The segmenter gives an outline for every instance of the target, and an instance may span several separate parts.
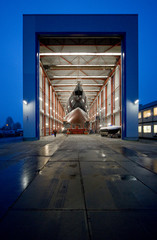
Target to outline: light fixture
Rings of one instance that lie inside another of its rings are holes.
[[[113,64],[109,64],[99,65],[100,64],[96,65],[85,65],[87,64],[83,65],[72,65],[68,64],[70,65],[55,65],[52,67],[113,67],[117,65]]]
[[[28,103],[26,100],[23,100],[23,102],[26,106]]]
[[[137,100],[134,101],[134,104],[140,103],[139,102],[138,98]]]
[[[39,100],[43,101],[44,100],[40,97],[39,96]]]
[[[85,75],[81,76],[76,76],[78,75],[72,76],[60,76],[56,75],[58,76],[54,76],[50,79],[56,79],[60,78],[58,79],[62,78],[73,79],[77,78],[78,79],[83,78],[81,79],[86,78],[84,79],[88,78],[86,79],[91,78],[95,78],[99,79],[104,78],[108,78],[108,76],[83,76]]]
[[[111,53],[111,52],[109,53],[105,52],[101,53],[97,53],[83,52],[68,52],[70,53],[66,52],[50,52],[48,53],[40,53],[40,56],[121,56],[121,53]]]
[[[116,101],[120,98],[118,97],[116,97],[115,100]]]
[[[84,91],[86,94],[86,96],[88,92],[95,92],[99,92],[99,89],[94,89],[92,90],[84,90]],[[56,90],[56,92],[72,92],[72,90]],[[95,95],[96,93],[93,94]]]
[[[62,87],[67,86],[76,86],[76,84],[70,84],[64,83],[66,84],[52,84],[53,87],[60,86],[64,86]],[[103,84],[102,83],[99,83],[95,84],[81,84],[81,86],[103,86]]]

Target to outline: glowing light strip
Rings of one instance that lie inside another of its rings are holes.
[[[84,92],[93,92],[100,91],[98,89],[96,90],[97,89],[89,90],[85,90],[84,88]],[[71,92],[73,90],[54,90],[57,92]]]
[[[95,53],[79,52],[72,52],[68,53],[67,51],[67,53],[61,52],[53,52],[49,53],[40,53],[40,56],[78,56],[76,55],[81,56],[121,56],[121,53],[105,53],[107,52],[103,53]]]
[[[78,84],[54,84],[52,85],[53,87],[58,86],[75,86]],[[101,86],[104,84],[81,84],[81,86],[96,86],[101,85]]]
[[[71,79],[75,78],[73,79],[78,78],[76,79],[85,78],[99,78],[97,79],[102,78],[108,78],[108,76],[54,76],[50,78],[52,79],[56,79],[54,78],[58,79],[63,78],[67,78],[68,80],[68,78],[70,79],[73,78]]]
[[[103,65],[53,65],[53,67],[113,67],[117,65],[114,64],[107,64]]]

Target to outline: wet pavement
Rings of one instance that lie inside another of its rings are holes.
[[[152,239],[156,239],[157,231],[157,142],[149,141],[132,142],[109,138],[103,138],[98,135],[75,135],[71,136],[57,135],[56,139],[52,136],[43,138],[39,141],[29,142],[4,143],[0,145],[0,187],[1,191],[0,204],[0,239],[31,239],[76,240],[89,239],[98,240],[105,239],[109,240]]]

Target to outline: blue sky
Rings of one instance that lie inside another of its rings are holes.
[[[23,95],[22,73],[22,28],[23,14],[139,14],[139,95],[140,103],[144,104],[153,101],[157,100],[157,88],[156,65],[157,43],[156,45],[157,33],[157,19],[156,15],[157,5],[157,0],[114,0],[110,1],[102,0],[94,0],[66,1],[62,0],[58,1],[49,0],[45,1],[28,0],[24,1],[16,0],[1,1],[0,28],[1,29],[0,34],[1,54],[0,61],[0,110],[0,126],[3,125],[7,116],[12,116],[14,121],[18,121],[22,123],[22,99]]]

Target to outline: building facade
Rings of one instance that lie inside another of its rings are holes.
[[[24,139],[29,140],[36,139],[40,139],[40,135],[51,134],[53,128],[57,128],[61,129],[65,110],[60,101],[57,94],[49,81],[47,77],[41,77],[42,70],[40,67],[40,43],[39,39],[42,37],[60,37],[83,36],[84,38],[110,36],[120,36],[121,40],[121,57],[120,62],[118,62],[114,73],[110,75],[91,105],[89,114],[92,125],[98,124],[98,120],[96,124],[95,119],[99,120],[99,124],[120,124],[122,127],[122,139],[137,140],[138,138],[138,15],[125,14],[123,15],[88,15],[24,15],[23,18],[23,98],[24,102],[23,107],[23,119]],[[56,111],[54,115],[52,110]]]
[[[139,121],[138,131],[139,133],[139,137],[146,138],[152,138],[157,139],[157,101],[155,101],[145,105],[141,105],[140,104],[138,117]]]

